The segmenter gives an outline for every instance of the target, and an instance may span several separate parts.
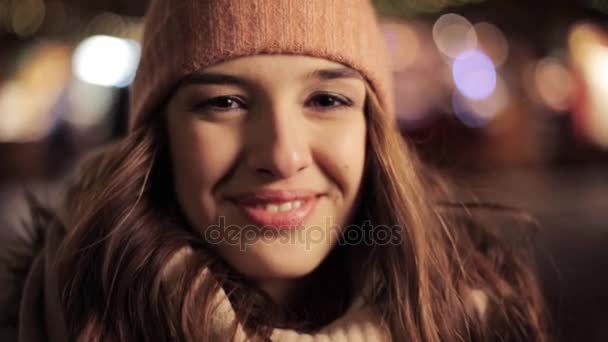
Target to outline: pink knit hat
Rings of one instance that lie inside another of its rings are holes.
[[[138,125],[147,115],[154,113],[181,79],[194,72],[224,61],[244,56],[264,54],[291,54],[313,56],[341,63],[358,71],[369,81],[387,115],[394,116],[390,61],[386,44],[379,28],[375,12],[369,0],[152,0],[146,18],[141,62],[131,90],[130,127]]]

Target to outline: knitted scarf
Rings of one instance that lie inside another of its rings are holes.
[[[19,342],[62,342],[67,341],[66,329],[62,314],[58,296],[56,277],[52,271],[52,262],[55,258],[56,249],[64,235],[63,229],[58,226],[51,226],[47,235],[44,249],[34,262],[27,277],[20,309]],[[271,336],[271,341],[284,342],[377,342],[390,341],[388,330],[382,325],[378,314],[374,307],[366,305],[362,297],[357,297],[344,315],[315,333],[302,333],[294,330],[275,328]],[[214,313],[212,321],[213,330],[211,334],[214,341],[221,342],[228,341],[245,342],[250,340],[241,325],[237,323],[236,337],[233,341],[229,337],[233,329],[236,317],[232,306],[224,290],[220,289],[214,298],[217,309]],[[184,256],[188,255],[190,249],[185,248],[174,255],[163,271],[164,281],[171,282],[179,273],[180,267],[184,262]],[[210,275],[208,270],[204,270],[200,274],[197,282]]]
[[[294,330],[275,328],[271,336],[271,341],[292,342],[375,342],[390,341],[388,331],[381,323],[378,313],[374,307],[366,304],[363,296],[358,296],[344,315],[315,333],[301,333]],[[232,341],[244,342],[249,340],[242,326],[237,323],[236,332],[235,340],[231,340],[226,336],[231,336],[234,329],[233,324],[236,319],[234,310],[224,290],[220,288],[214,298],[214,310],[211,335],[214,341]],[[188,248],[183,248],[168,262],[163,275],[165,281],[170,283],[181,273],[180,266],[184,264],[184,260],[192,251]],[[194,286],[206,277],[212,276],[208,270],[203,270],[194,285]]]

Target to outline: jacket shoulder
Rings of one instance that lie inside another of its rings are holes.
[[[7,206],[3,206],[2,222],[0,232],[0,295],[0,341],[14,341],[18,339],[20,320],[20,314],[23,303],[22,299],[30,292],[35,292],[33,288],[36,282],[32,273],[43,274],[37,270],[39,266],[45,263],[47,247],[51,239],[55,248],[58,239],[62,239],[63,231],[62,225],[53,211],[44,207],[30,194],[21,189],[14,189],[1,195],[4,203],[11,203]]]

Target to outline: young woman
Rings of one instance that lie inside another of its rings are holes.
[[[394,124],[389,63],[373,9],[368,0],[186,0],[182,1],[154,0],[148,12],[141,64],[132,91],[130,135],[85,161],[80,176],[68,190],[64,214],[48,230],[45,248],[31,268],[22,302],[20,340],[25,341],[431,341],[546,341],[538,285],[521,257],[458,207],[446,184],[427,170],[400,136]]]

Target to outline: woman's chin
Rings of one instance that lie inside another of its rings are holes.
[[[271,245],[259,246],[253,245],[247,250],[230,255],[226,255],[227,261],[240,273],[248,277],[255,279],[292,279],[304,277],[313,272],[322,262],[330,251],[326,246],[292,246],[288,250],[282,246],[269,246]]]

